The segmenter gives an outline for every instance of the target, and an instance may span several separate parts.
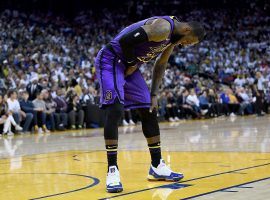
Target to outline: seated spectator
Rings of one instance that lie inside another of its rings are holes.
[[[230,113],[231,116],[236,116],[236,114],[239,114],[240,106],[240,105],[235,95],[234,95],[232,90],[231,89],[227,89],[227,94],[229,98],[229,108],[231,112],[230,111],[231,115]]]
[[[55,129],[60,130],[64,130],[67,125],[67,114],[63,112],[61,113],[56,112],[57,104],[52,98],[52,97],[48,90],[42,90],[42,91],[46,105],[47,111],[47,118],[48,116],[50,120],[51,130],[54,131]]]
[[[72,80],[71,78],[70,84],[68,90],[68,91],[72,90],[77,94],[79,98],[82,96],[82,89],[80,85],[78,84],[77,80],[73,78]]]
[[[68,116],[66,112],[67,112],[67,104],[64,98],[63,89],[58,89],[56,93],[56,97],[52,100],[56,103],[55,115],[56,123],[56,129],[61,130],[65,130],[67,127],[68,120]]]
[[[230,99],[227,92],[226,93],[226,89],[224,88],[220,95],[220,100],[222,104],[223,111],[222,112],[227,116],[231,114],[230,110],[229,109],[229,105],[228,107],[230,100]]]
[[[220,103],[218,95],[217,95],[213,89],[209,89],[208,100],[211,105],[212,108],[215,116],[219,116],[222,115],[223,108],[221,103]]]
[[[9,135],[13,135],[13,132],[11,130],[11,125],[13,125],[17,131],[21,131],[23,128],[18,125],[15,121],[13,117],[11,112],[8,112],[8,108],[7,104],[4,99],[3,95],[0,95],[0,125],[4,124],[3,125],[3,132],[0,132],[1,133]]]
[[[43,94],[40,92],[39,91],[36,95],[36,99],[33,102],[34,107],[37,112],[38,119],[41,119],[37,121],[39,122],[38,123],[36,129],[38,126],[38,133],[41,134],[44,132],[47,133],[51,132],[47,129],[46,124],[46,117],[47,111],[45,101],[43,99]]]
[[[169,92],[167,95],[167,103],[166,107],[168,116],[170,122],[179,121],[178,114],[178,108],[176,102],[176,100],[172,92]]]
[[[234,80],[234,84],[237,86],[243,87],[246,83],[246,80],[244,76],[242,75],[238,75],[236,79]]]
[[[83,105],[94,104],[95,104],[96,91],[95,90],[91,85],[89,88],[85,88],[83,91],[82,101],[81,101]]]
[[[8,93],[7,106],[8,104],[8,112],[13,114],[14,119],[17,124],[21,124],[19,123],[24,122],[23,125],[23,133],[25,133],[29,131],[29,128],[31,124],[33,118],[33,114],[31,113],[26,113],[23,111],[22,111],[18,100],[17,99],[17,92],[13,90],[10,90]]]
[[[81,129],[83,127],[84,117],[84,113],[83,111],[79,100],[79,96],[75,94],[74,96],[74,94],[70,96],[69,99],[67,110],[69,118],[69,123],[70,121],[71,127],[72,129],[76,129],[76,124],[79,129]]]
[[[247,114],[251,114],[253,113],[252,106],[252,97],[249,96],[244,88],[239,88],[237,92],[237,94],[238,100],[240,104],[240,108],[239,113],[240,115],[244,115],[246,111]]]
[[[196,113],[200,113],[201,111],[199,104],[199,100],[195,92],[195,89],[190,89],[190,92],[188,96],[187,97],[186,101],[193,109]]]
[[[189,95],[189,93],[187,89],[182,90],[184,91],[178,93],[177,103],[179,107],[180,111],[180,114],[181,118],[187,119],[190,115],[193,118],[200,118],[200,115],[193,110],[192,106],[189,105],[186,100],[188,95]]]
[[[199,97],[199,101],[200,107],[201,110],[205,110],[206,111],[205,114],[207,113],[207,115],[212,117],[213,115],[214,117],[214,113],[212,105],[209,103],[207,91],[205,89]]]
[[[22,99],[21,97],[20,104],[21,108],[25,113],[29,113],[33,115],[33,124],[35,132],[38,132],[38,114],[37,114],[40,109],[39,108],[35,108],[35,107],[32,101],[29,100],[29,93],[26,91],[25,90],[22,94]]]

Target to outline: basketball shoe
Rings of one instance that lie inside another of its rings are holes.
[[[121,184],[119,171],[116,166],[111,166],[110,165],[109,170],[107,174],[106,184],[107,188],[107,192],[111,193],[115,193],[122,192],[123,190],[122,184]]]
[[[151,181],[178,181],[185,177],[184,176],[183,174],[174,172],[166,165],[164,160],[162,159],[161,158],[160,163],[155,169],[155,167],[151,165],[150,168],[149,173],[147,178]]]

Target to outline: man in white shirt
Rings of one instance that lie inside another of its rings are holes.
[[[187,97],[186,102],[193,108],[195,112],[200,113],[200,109],[199,105],[200,106],[199,102],[200,102],[196,94],[194,89],[192,89],[191,88],[190,93]]]
[[[24,133],[29,131],[29,128],[33,118],[33,114],[31,113],[26,113],[22,111],[18,100],[17,97],[17,92],[14,90],[12,90],[8,92],[8,98],[7,102],[8,106],[8,110],[13,113],[13,115],[14,119],[17,124],[21,124],[22,121],[24,121],[23,130]]]
[[[240,97],[242,101],[241,100],[239,113],[242,115],[244,115],[245,110],[249,113],[247,114],[252,114],[252,107],[251,103],[252,101],[252,97],[249,96],[244,88],[240,88],[237,93],[238,93],[238,97]]]
[[[241,86],[240,87],[244,86],[245,83],[246,85],[246,79],[244,78],[240,75],[234,80],[234,84],[237,86]]]

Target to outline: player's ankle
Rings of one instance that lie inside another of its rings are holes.
[[[157,168],[160,163],[160,159],[156,159],[151,161],[151,165],[156,168]]]

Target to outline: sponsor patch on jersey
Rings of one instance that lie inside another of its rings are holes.
[[[112,91],[108,90],[107,90],[105,94],[105,100],[111,100],[112,98]]]

